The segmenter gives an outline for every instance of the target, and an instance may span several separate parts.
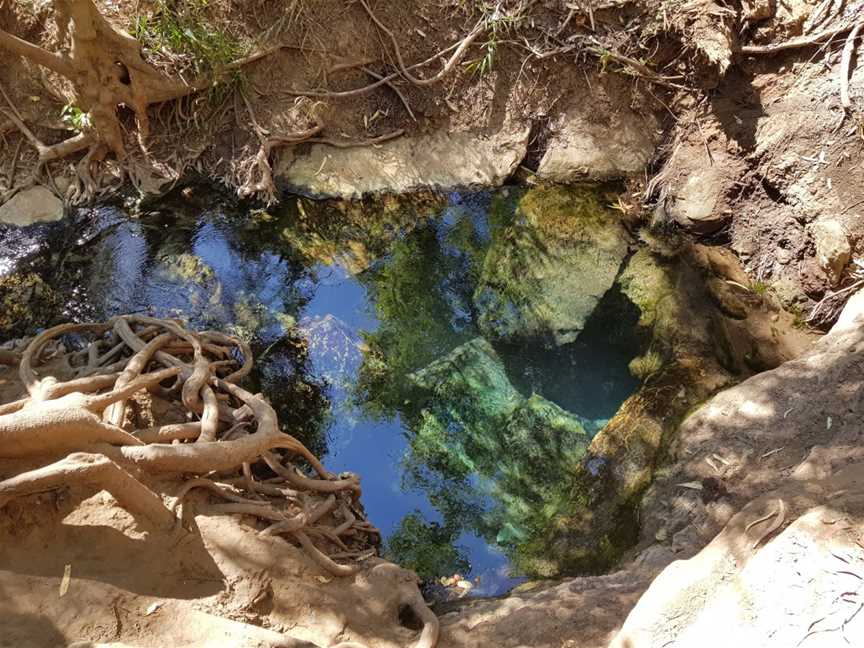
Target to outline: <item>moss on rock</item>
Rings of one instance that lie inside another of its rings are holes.
[[[15,273],[0,278],[0,340],[15,338],[32,332],[33,328],[44,325],[45,321],[50,320],[58,302],[58,296],[50,286],[46,284],[38,274],[32,273]]]
[[[576,186],[572,187],[539,187],[528,190],[521,198],[512,219],[493,228],[492,241],[485,259],[474,298],[479,314],[479,327],[488,338],[512,342],[530,339],[548,339],[559,345],[574,341],[604,294],[612,287],[628,248],[628,235],[616,213],[606,205],[604,191],[592,187]]]

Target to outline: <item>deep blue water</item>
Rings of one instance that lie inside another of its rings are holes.
[[[66,292],[62,318],[87,319],[140,311],[184,317],[194,326],[228,329],[252,339],[259,361],[257,379],[280,413],[280,420],[319,453],[330,470],[356,472],[362,477],[363,503],[371,521],[381,529],[386,542],[410,513],[418,511],[424,520],[448,529],[450,543],[469,568],[461,573],[476,583],[472,595],[499,595],[525,578],[510,573],[511,559],[491,534],[464,522],[454,523],[440,504],[440,494],[460,483],[471,497],[460,499],[483,508],[495,504],[489,476],[470,475],[460,481],[434,472],[432,482],[444,490],[434,493],[419,480],[405,478],[419,406],[395,400],[382,408],[367,407],[357,387],[365,355],[377,336],[410,325],[420,347],[437,357],[476,336],[470,294],[479,256],[492,237],[489,216],[492,193],[452,194],[438,213],[399,233],[368,241],[371,260],[361,272],[331,258],[317,259],[298,249],[284,233],[296,225],[297,213],[289,210],[265,222],[230,204],[200,208],[180,202],[167,203],[135,217],[108,206],[79,214],[74,237],[61,227],[0,230],[0,273],[7,273],[35,254],[50,259],[49,280]],[[515,388],[526,397],[536,392],[582,419],[595,432],[636,386],[626,367],[637,351],[625,331],[633,322],[593,321],[574,344],[551,349],[541,344],[497,348]],[[440,317],[433,313],[428,336],[418,332],[409,312],[383,320],[378,299],[397,289],[398,279],[386,274],[421,265],[407,299],[439,305]],[[337,250],[346,242],[338,229],[331,242]],[[384,389],[401,394],[399,384],[385,384]],[[297,340],[305,347],[301,358],[296,357]]]

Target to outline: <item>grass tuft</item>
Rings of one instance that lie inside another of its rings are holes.
[[[189,70],[198,75],[211,75],[217,73],[229,63],[247,54],[249,46],[219,27],[211,24],[206,20],[205,11],[208,4],[207,0],[194,0],[182,3],[169,3],[159,0],[149,16],[140,15],[135,18],[131,27],[131,34],[139,41],[146,52],[159,59],[169,59],[183,70]]]
[[[493,4],[482,2],[476,5],[475,9],[479,10],[482,15],[481,19],[487,31],[488,37],[482,44],[484,52],[482,56],[464,63],[465,69],[473,75],[482,76],[488,73],[493,69],[497,56],[502,36],[506,35],[520,19],[520,15],[510,15],[502,11],[500,4]]]
[[[661,354],[653,350],[648,350],[644,355],[636,357],[629,363],[628,367],[631,374],[644,382],[657,373],[663,368],[663,360]]]

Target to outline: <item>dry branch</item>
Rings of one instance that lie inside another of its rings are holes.
[[[783,42],[759,46],[754,45],[741,47],[740,52],[745,55],[772,55],[783,51],[815,45],[850,31],[854,25],[846,25],[841,27],[826,30],[810,35],[792,39]]]
[[[849,110],[852,104],[849,93],[849,82],[851,63],[855,48],[855,42],[861,30],[864,26],[864,22],[859,22],[854,27],[846,39],[841,59],[840,74],[840,86],[841,104],[845,110]]]

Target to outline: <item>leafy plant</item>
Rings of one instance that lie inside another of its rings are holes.
[[[595,48],[595,53],[598,58],[598,68],[601,75],[606,73],[609,63],[612,59],[612,53],[608,50],[601,47]]]
[[[502,35],[509,30],[521,18],[516,15],[510,15],[502,12],[500,4],[494,5],[483,3],[478,6],[483,15],[481,20],[489,36],[483,44],[484,53],[481,57],[465,62],[464,65],[471,74],[481,76],[491,71],[495,63]]]
[[[61,112],[61,120],[72,129],[79,132],[83,131],[91,127],[91,122],[89,113],[85,112],[80,108],[71,103],[67,103],[63,108]]]
[[[248,46],[217,26],[208,23],[204,11],[208,6],[207,0],[197,0],[181,3],[170,3],[160,0],[155,5],[151,16],[140,15],[135,18],[131,27],[131,34],[141,42],[146,50],[180,60],[199,74],[214,73],[248,52]]]

